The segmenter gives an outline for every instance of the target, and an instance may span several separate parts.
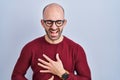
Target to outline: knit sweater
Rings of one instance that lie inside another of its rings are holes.
[[[12,80],[27,80],[27,78],[25,76],[26,72],[30,66],[33,72],[32,80],[47,80],[54,74],[46,73],[40,73],[41,68],[43,71],[43,68],[37,65],[38,61],[38,58],[45,60],[43,56],[43,54],[45,54],[53,60],[57,61],[56,60],[56,57],[55,57],[57,53],[58,53],[63,64],[64,68],[65,69],[70,73],[68,79],[66,80],[91,80],[91,75],[89,67],[87,61],[85,53],[83,49],[80,45],[76,43],[64,36],[63,41],[57,44],[52,44],[48,43],[45,39],[45,36],[40,37],[28,43],[24,46],[18,59],[13,71],[12,76]],[[61,80],[58,76],[54,75],[54,80]],[[75,70],[77,74],[75,76],[74,72]]]

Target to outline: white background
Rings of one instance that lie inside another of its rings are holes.
[[[42,10],[45,5],[52,2],[56,2],[60,4],[64,7],[66,16],[66,18],[68,21],[67,25],[64,30],[63,34],[65,35],[74,41],[80,44],[85,50],[87,57],[88,62],[91,70],[92,76],[92,80],[120,80],[120,0],[0,0],[0,80],[10,80],[11,78],[11,74],[13,70],[13,68],[17,60],[21,50],[24,45],[28,42],[34,39],[43,35],[44,35],[44,30],[40,24],[40,20],[42,16]],[[29,80],[31,80],[32,72],[33,71],[29,70],[26,76],[27,76]]]

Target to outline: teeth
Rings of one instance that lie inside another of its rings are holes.
[[[50,31],[52,37],[53,36],[58,36],[58,31]]]
[[[59,31],[51,31],[51,33],[57,33]]]

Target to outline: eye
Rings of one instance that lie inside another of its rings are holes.
[[[57,26],[62,26],[64,22],[63,20],[57,20],[56,23]]]
[[[50,27],[53,23],[53,21],[49,20],[44,20],[45,24]]]
[[[60,20],[56,21],[57,24],[61,24],[64,23]]]
[[[52,21],[46,21],[46,24],[52,24]]]

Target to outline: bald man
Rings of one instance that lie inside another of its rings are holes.
[[[63,35],[62,34],[63,29],[65,26],[67,22],[67,21],[64,17],[64,11],[63,7],[58,4],[54,3],[50,3],[52,4],[48,4],[43,10],[43,19],[41,19],[41,23],[46,33],[45,35],[38,38],[26,44],[23,48],[16,64],[13,71],[12,76],[12,80],[27,80],[27,78],[25,76],[26,72],[30,66],[33,71],[33,75],[32,80],[91,80],[91,75],[89,67],[87,61],[85,53],[82,47],[81,46],[70,39]],[[75,73],[76,71],[76,75]]]

